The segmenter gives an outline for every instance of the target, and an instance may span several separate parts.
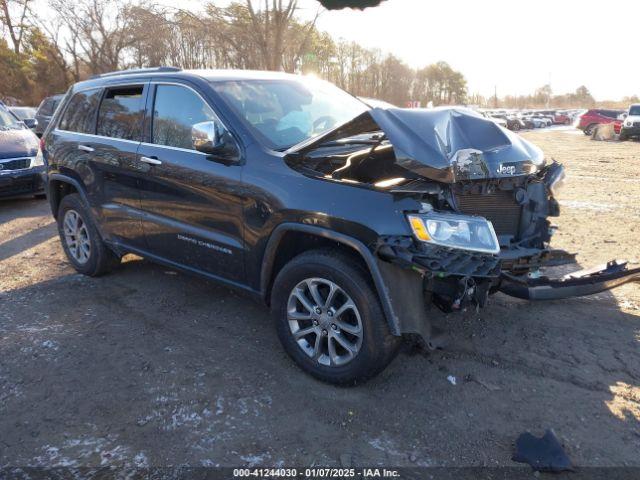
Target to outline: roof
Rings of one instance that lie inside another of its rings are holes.
[[[105,83],[117,82],[123,79],[138,79],[152,77],[173,77],[177,76],[188,77],[195,77],[209,81],[244,80],[272,80],[299,79],[300,75],[281,72],[250,70],[236,70],[228,69],[224,70],[208,69],[202,69],[184,70],[172,67],[156,67],[158,68],[138,69],[111,72],[95,76],[89,79],[75,84],[84,87],[101,85]]]

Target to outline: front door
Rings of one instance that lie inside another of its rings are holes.
[[[191,129],[194,124],[218,119],[211,106],[194,90],[187,86],[175,84],[156,84],[152,95],[149,99],[151,123],[150,142],[141,144],[138,152],[140,161],[151,167],[140,186],[143,227],[150,253],[188,268],[236,282],[244,282],[244,256],[241,193],[241,166],[218,163],[215,157],[197,151],[192,147]]]

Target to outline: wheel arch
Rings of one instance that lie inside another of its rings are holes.
[[[275,277],[280,270],[288,261],[304,251],[314,248],[320,248],[330,246],[342,250],[355,258],[361,265],[370,277],[378,296],[391,332],[395,335],[401,335],[401,330],[399,320],[392,303],[389,291],[376,259],[370,249],[361,241],[353,237],[321,227],[294,223],[284,223],[275,228],[268,241],[264,252],[260,276],[260,291],[265,303],[269,303],[271,290]],[[296,246],[287,250],[280,248],[288,245]]]
[[[47,197],[49,201],[53,216],[57,219],[59,205],[63,197],[72,193],[78,193],[82,200],[88,208],[90,206],[85,189],[80,181],[67,175],[56,173],[54,174],[49,174],[47,182]]]

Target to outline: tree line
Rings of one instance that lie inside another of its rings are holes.
[[[402,107],[409,101],[419,101],[424,107],[430,102],[436,105],[470,103],[485,106],[547,105],[551,102],[560,102],[559,96],[543,97],[537,93],[526,98],[507,97],[499,100],[468,94],[465,76],[443,61],[414,70],[394,55],[342,40],[336,40],[315,26],[321,11],[320,3],[314,17],[308,20],[301,19],[297,0],[239,0],[220,7],[213,0],[205,4],[201,12],[156,5],[148,0],[48,0],[47,15],[40,14],[34,10],[34,0],[0,0],[0,73],[0,98],[12,103],[35,105],[45,96],[62,92],[72,83],[102,73],[121,69],[168,65],[189,69],[203,68],[280,70],[293,73],[314,74],[331,82],[355,95],[382,99]],[[574,106],[586,100],[584,96],[561,100],[567,106]],[[323,2],[330,7],[343,2]],[[351,0],[364,5],[374,2]]]

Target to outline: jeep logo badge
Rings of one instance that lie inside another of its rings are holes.
[[[507,166],[501,164],[497,169],[497,173],[503,175],[514,175],[516,170],[516,169],[515,165]]]

